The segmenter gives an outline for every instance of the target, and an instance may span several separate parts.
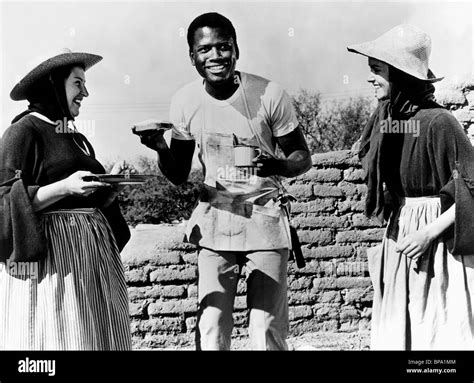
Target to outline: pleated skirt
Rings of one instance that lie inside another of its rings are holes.
[[[42,261],[20,264],[11,262],[4,264],[0,274],[0,349],[17,350],[130,350],[131,344],[128,297],[123,268],[114,236],[106,219],[98,209],[74,209],[47,212],[42,215],[41,220],[47,242],[48,250],[46,258]]]
[[[369,271],[374,287],[374,295],[371,330],[371,349],[382,350],[474,350],[474,318],[473,314],[474,292],[474,255],[456,256],[450,253],[445,242],[441,239],[434,242],[417,262],[394,250],[399,240],[423,228],[438,218],[440,214],[440,200],[436,197],[422,197],[418,198],[406,198],[398,214],[391,218],[381,246],[368,250]]]

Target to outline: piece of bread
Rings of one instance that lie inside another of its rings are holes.
[[[135,134],[141,134],[144,132],[148,133],[152,133],[154,131],[163,130],[167,130],[171,129],[174,125],[170,122],[165,120],[159,120],[150,119],[140,122],[139,122],[133,125],[132,130]]]

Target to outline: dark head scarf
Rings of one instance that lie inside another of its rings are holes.
[[[35,111],[45,116],[54,122],[65,118],[69,121],[75,119],[71,116],[67,102],[65,87],[65,81],[69,76],[72,69],[79,65],[75,64],[57,68],[47,75],[41,78],[32,85],[28,90],[26,99],[29,101],[28,109],[17,116],[12,121],[13,124],[24,116]]]
[[[359,153],[359,157],[366,175],[367,189],[365,212],[368,217],[376,217],[380,222],[384,221],[385,200],[383,183],[384,169],[388,153],[401,150],[402,137],[388,139],[387,135],[381,132],[381,122],[389,118],[400,120],[407,120],[417,113],[421,109],[444,107],[435,102],[434,92],[435,88],[430,82],[417,79],[389,65],[389,81],[391,85],[391,91],[388,99],[380,101],[375,111],[370,118],[362,133]]]

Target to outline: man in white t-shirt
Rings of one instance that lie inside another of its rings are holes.
[[[198,291],[199,309],[196,330],[196,349],[229,350],[233,325],[233,308],[239,276],[244,266],[247,274],[247,305],[250,310],[249,331],[252,349],[285,350],[288,331],[287,262],[291,247],[288,218],[282,206],[280,197],[284,192],[280,178],[300,175],[311,167],[311,158],[288,94],[277,84],[261,77],[234,70],[239,53],[234,27],[228,19],[218,13],[207,13],[196,18],[188,28],[188,40],[191,63],[202,77],[180,89],[173,97],[170,110],[170,119],[174,126],[169,149],[161,134],[142,139],[142,143],[157,151],[159,166],[165,176],[176,185],[186,181],[190,171],[195,146],[204,171],[205,179],[199,202],[188,223],[186,234],[186,240],[198,246]],[[253,159],[253,166],[236,167],[235,156],[237,144],[258,148],[259,155]],[[276,155],[277,146],[281,147],[284,157]]]

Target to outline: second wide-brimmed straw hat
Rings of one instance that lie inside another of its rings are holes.
[[[15,85],[10,94],[11,99],[17,101],[26,99],[28,88],[36,82],[39,79],[49,73],[53,70],[60,67],[76,64],[81,64],[86,70],[102,60],[102,56],[81,52],[72,52],[69,48],[64,48],[52,55],[49,55],[47,59],[38,59],[34,65],[32,65],[33,69],[31,70]]]
[[[351,45],[347,47],[348,51],[377,59],[386,63],[418,79],[430,82],[436,82],[442,80],[444,77],[436,78],[429,68],[429,58],[431,51],[431,39],[429,35],[418,27],[408,24],[401,24],[388,31],[376,39],[372,41]]]

